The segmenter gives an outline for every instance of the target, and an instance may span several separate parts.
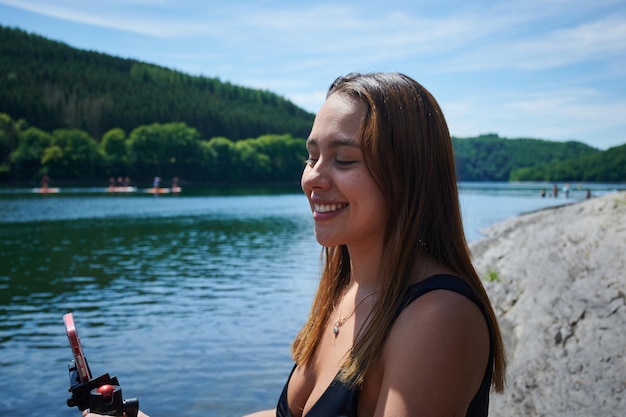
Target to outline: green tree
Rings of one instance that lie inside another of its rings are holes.
[[[129,168],[128,143],[125,132],[120,128],[114,128],[105,133],[99,146],[100,150],[104,157],[106,168],[106,175],[109,177],[114,176],[127,175],[129,172]]]
[[[537,167],[558,161],[562,161],[599,152],[598,150],[578,142],[552,142],[543,140],[523,138],[519,139],[504,139],[495,134],[488,134],[473,138],[453,138],[453,143],[456,161],[457,171],[460,180],[467,181],[506,181],[513,180],[511,173],[518,168]]]
[[[626,181],[626,145],[621,145],[602,152],[595,152],[591,154],[535,167],[529,167],[516,170],[512,172],[511,177],[513,181],[592,181],[621,182]]]
[[[89,180],[98,178],[101,174],[104,161],[103,155],[99,151],[98,144],[91,136],[82,130],[72,129],[58,129],[53,132],[52,141],[50,148],[45,150],[41,161],[45,171],[50,175],[56,178]]]
[[[188,126],[184,123],[171,123],[165,124],[154,123],[154,124],[141,126],[133,130],[129,136],[129,159],[133,169],[135,177],[144,179],[154,176],[168,177],[177,176],[187,176],[192,174],[198,162],[197,157],[200,151],[200,137],[197,130]]]
[[[210,144],[210,141],[202,141],[199,145],[199,152],[196,159],[198,167],[194,174],[197,181],[215,181],[218,177],[216,167],[216,163],[218,156],[216,149]]]
[[[295,139],[290,134],[281,135],[267,134],[254,139],[246,140],[255,152],[267,156],[269,160],[269,166],[263,179],[274,181],[297,181],[300,177],[306,155],[305,141],[301,139]]]
[[[8,177],[11,165],[10,160],[11,153],[16,149],[21,128],[22,123],[13,121],[13,120],[7,113],[0,113],[0,178]]]
[[[288,135],[269,135],[261,136],[258,141],[263,152],[271,156],[272,164],[272,180],[277,181],[283,180],[288,181],[299,180],[304,166],[304,161],[307,157],[307,153],[304,140],[294,138]]]
[[[233,163],[236,159],[237,151],[233,142],[226,138],[222,137],[217,137],[210,140],[207,145],[207,151],[213,158],[213,162],[211,170],[213,180],[218,181],[228,182],[236,177],[231,169]]]
[[[16,149],[12,152],[10,157],[11,169],[11,174],[14,179],[29,180],[34,179],[46,173],[42,166],[41,162],[45,149],[51,145],[52,141],[52,135],[39,129],[31,126],[19,134],[17,145]]]
[[[231,172],[234,180],[247,182],[266,181],[271,177],[271,170],[272,166],[270,157],[264,153],[260,152],[258,148],[254,145],[254,139],[235,142],[234,147],[234,159]]]

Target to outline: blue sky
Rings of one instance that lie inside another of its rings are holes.
[[[447,0],[327,1],[233,0],[229,2],[208,0],[0,0],[0,25],[15,27],[81,48],[153,63],[195,75],[205,75],[240,85],[273,91],[315,114],[323,102],[326,89],[335,77],[353,71],[401,71],[419,81],[439,99],[453,136],[466,137],[492,132],[506,138],[531,137],[557,141],[576,140],[603,149],[626,143],[626,2],[622,0],[519,0],[485,1]]]

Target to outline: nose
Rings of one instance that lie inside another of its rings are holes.
[[[329,187],[331,183],[328,171],[321,159],[312,164],[307,163],[303,171],[301,181],[301,185],[304,192],[309,196],[310,191],[330,188]]]

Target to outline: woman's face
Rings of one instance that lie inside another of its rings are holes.
[[[307,142],[307,148],[309,157],[301,179],[302,188],[309,200],[315,223],[315,233],[317,241],[323,246],[329,247],[345,244],[350,248],[381,247],[387,215],[387,211],[383,195],[370,174],[364,160],[359,130],[366,113],[366,105],[361,101],[334,93],[329,96],[317,115]]]

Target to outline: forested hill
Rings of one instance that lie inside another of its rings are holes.
[[[98,180],[129,175],[138,180],[149,179],[156,175],[200,182],[297,182],[306,153],[303,139],[308,136],[314,116],[281,97],[270,92],[241,87],[212,78],[196,76],[141,62],[78,49],[20,30],[0,26],[0,181],[23,181],[36,179],[45,174],[59,180]],[[459,180],[465,181],[499,181],[522,180],[547,181],[626,181],[626,146],[602,151],[578,142],[556,142],[538,139],[507,139],[489,134],[471,138],[453,138]]]
[[[599,150],[579,142],[558,142],[528,138],[508,139],[502,138],[495,134],[487,134],[476,137],[466,138],[453,138],[455,156],[459,178],[465,181],[507,181],[512,180],[511,174],[518,169],[540,167],[557,162],[570,160],[585,156],[594,155],[604,153]],[[548,170],[532,179],[545,181],[560,180],[582,180],[582,178],[571,178],[572,173],[567,170],[556,172]]]
[[[130,59],[124,59],[96,52],[81,50],[17,29],[0,26],[0,112],[8,114],[14,119],[25,119],[31,125],[47,131],[59,128],[71,128],[85,131],[98,140],[110,129],[120,128],[128,132],[139,126],[154,123],[182,122],[197,129],[203,138],[226,137],[234,141],[269,134],[290,134],[296,137],[306,137],[310,130],[314,116],[285,99],[270,92],[241,87],[212,78],[188,75],[180,72]]]

